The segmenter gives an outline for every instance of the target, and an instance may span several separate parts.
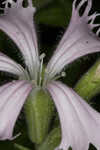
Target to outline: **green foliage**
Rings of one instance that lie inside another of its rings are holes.
[[[70,16],[71,16],[71,12],[72,8],[71,7],[72,3],[71,0],[68,0],[64,2],[65,1],[57,0],[59,1],[55,0],[55,1],[52,0],[52,2],[50,4],[46,5],[43,7],[38,9],[35,16],[36,22],[39,24],[43,24],[55,26],[61,26],[66,27],[68,25]],[[34,0],[33,3],[35,3]],[[47,1],[46,2],[47,4]]]
[[[43,24],[55,26],[66,26],[68,20],[66,16],[64,14],[63,10],[60,6],[59,4],[51,4],[53,5],[48,5],[45,9],[41,9],[38,11],[37,12],[35,16],[35,19],[38,24]]]
[[[15,149],[16,150],[30,150],[30,149],[23,146],[15,143],[14,145]]]
[[[39,146],[38,150],[54,150],[54,148],[56,148],[60,143],[61,137],[61,133],[60,128],[56,128],[54,129],[53,129],[47,137],[45,141]]]
[[[87,73],[85,74],[84,75],[77,83],[75,87],[76,92],[86,100],[88,101],[100,92],[100,60],[99,60],[93,65],[94,66],[90,68],[89,71],[85,72]]]
[[[48,5],[54,0],[33,0],[33,3],[35,7],[40,8],[44,6]]]

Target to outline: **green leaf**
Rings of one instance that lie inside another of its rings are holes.
[[[58,0],[58,1],[64,12],[64,13],[68,18],[69,19],[70,19],[72,11],[72,0]]]
[[[39,8],[44,6],[52,2],[54,0],[33,0],[33,4],[34,6]]]
[[[53,4],[49,5],[46,7],[42,9],[38,10],[35,16],[35,19],[38,24],[43,24],[55,26],[66,26],[67,23],[68,25],[68,16],[64,14],[64,12],[62,8],[59,4]]]
[[[97,60],[95,64],[88,70],[89,71],[85,73],[82,77],[77,83],[75,87],[75,91],[82,97],[86,100],[88,101],[100,92],[100,59],[98,60]]]
[[[39,150],[53,150],[60,144],[61,138],[61,131],[59,127],[54,129],[50,132],[50,133],[46,139],[40,146],[38,149]]]
[[[16,150],[30,150],[30,149],[23,146],[15,143],[14,146]]]
[[[68,24],[71,16],[72,8],[72,0],[56,0],[54,1],[48,5],[47,5],[44,7],[38,10],[35,17],[37,22],[37,23],[49,25],[56,26],[66,27]]]

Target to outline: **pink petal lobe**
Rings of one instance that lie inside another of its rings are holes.
[[[33,19],[33,16],[35,12],[35,8],[29,3],[29,6],[26,8],[25,9],[22,5],[22,1],[18,0],[16,5],[15,3],[14,3],[11,8],[8,9],[8,13],[6,15],[0,16],[0,29],[4,31],[15,43],[19,48],[24,57],[26,64],[27,65],[30,72],[33,73],[33,70],[38,67],[39,63],[38,53],[37,40],[35,30]]]
[[[5,85],[0,87],[0,140],[11,139],[12,139],[14,127],[15,124],[22,107],[28,95],[32,89],[32,85],[23,80],[24,81],[17,81],[11,82]]]
[[[100,15],[95,13],[90,16],[88,16],[91,9],[92,4],[92,0],[81,0],[79,4],[75,7],[77,0],[74,0],[73,5],[71,21],[70,22],[68,28],[63,37],[49,63],[48,62],[47,71],[51,79],[53,77],[58,73],[60,73],[65,66],[73,61],[78,58],[87,54],[96,52],[100,51],[100,39],[97,35],[93,34],[92,29],[94,29],[96,27],[100,26],[100,24],[94,24],[94,21],[97,16]],[[82,16],[79,15],[79,11],[85,3],[86,1],[87,3],[87,5]],[[100,32],[100,30],[98,30],[97,34]],[[87,22],[90,21],[90,23]]]
[[[18,64],[7,56],[0,52],[0,71],[3,71],[11,73],[19,76],[24,75],[25,72],[23,67],[22,66]]]
[[[55,149],[57,150],[61,149],[65,150],[69,148],[71,146],[73,150],[88,150],[89,146],[89,143],[91,143],[99,150],[100,146],[100,133],[99,135],[100,127],[100,114],[97,112],[86,103],[81,97],[77,95],[74,91],[63,84],[55,81],[55,82],[50,83],[47,88],[51,95],[54,101],[58,111],[60,119],[62,132],[62,138],[60,146],[57,148]]]

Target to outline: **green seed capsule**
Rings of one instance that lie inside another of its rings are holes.
[[[33,89],[27,100],[24,109],[25,107],[25,113],[26,119],[28,130],[29,137],[31,141],[37,143],[35,144],[40,144],[45,138],[47,136],[50,124],[54,111],[54,106],[53,102],[51,98],[46,91],[36,88],[38,89]]]

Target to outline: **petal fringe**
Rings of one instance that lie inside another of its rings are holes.
[[[27,82],[23,80],[24,81],[17,81],[11,82],[0,87],[0,140],[11,139],[12,139],[13,129],[14,131],[14,126],[16,122],[18,116],[25,101],[28,95],[32,89],[32,85]]]
[[[53,82],[49,84],[47,88],[51,95],[54,101],[58,111],[60,119],[62,132],[62,138],[61,143],[59,147],[54,150],[58,150],[61,149],[65,150],[69,148],[71,146],[73,150],[88,150],[89,146],[89,143],[91,143],[95,146],[96,146],[98,150],[100,150],[100,133],[99,135],[100,127],[100,114],[97,112],[92,108],[79,96],[71,89],[66,86],[60,82]]]
[[[92,5],[92,0],[81,0],[79,4],[76,7],[76,4],[77,0],[74,0],[73,4],[72,15],[70,23],[67,30],[64,35],[55,52],[47,66],[47,72],[50,78],[53,78],[56,74],[60,73],[65,66],[73,61],[78,58],[87,54],[96,52],[100,51],[100,39],[97,35],[100,33],[100,29],[98,29],[97,34],[94,34],[92,31],[94,28],[100,26],[100,24],[94,24],[94,21],[96,17],[100,15],[95,13],[90,16],[89,15]],[[87,4],[83,13],[81,17],[79,14],[79,11],[86,2],[87,2]]]
[[[39,65],[38,48],[37,44],[37,40],[36,36],[34,23],[33,18],[33,16],[35,12],[35,8],[31,6],[33,5],[32,4],[31,0],[29,0],[29,6],[26,8],[25,9],[22,5],[22,1],[24,0],[18,0],[17,3],[12,3],[12,8],[10,8],[8,9],[8,13],[6,15],[0,16],[0,29],[3,31],[13,40],[20,50],[24,57],[26,64],[27,65],[29,70],[32,77],[35,78]]]

